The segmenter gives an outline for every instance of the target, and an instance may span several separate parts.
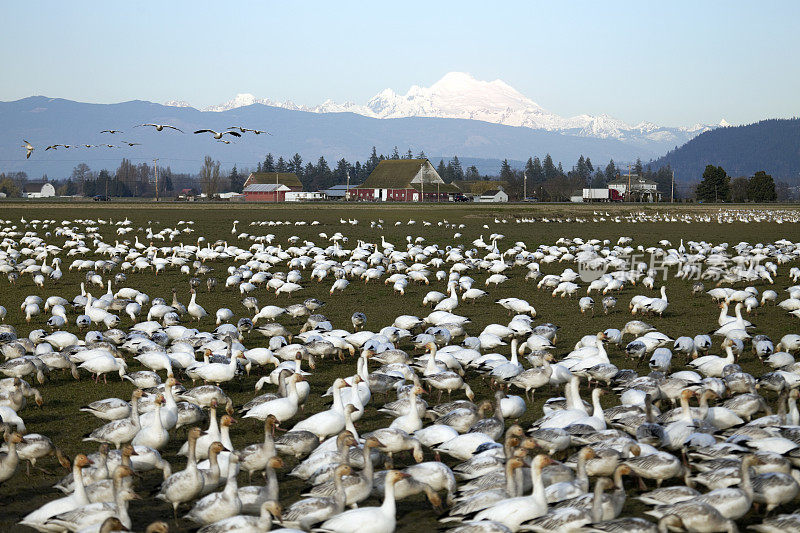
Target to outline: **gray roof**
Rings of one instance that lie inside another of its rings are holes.
[[[282,184],[277,184],[273,183],[265,184],[251,184],[244,188],[243,192],[275,192],[276,190],[281,191],[290,191],[289,187]]]
[[[328,188],[321,191],[326,193],[330,192],[341,191],[343,194],[348,188],[347,184],[339,184]],[[350,184],[349,188],[352,189],[359,187],[360,184]]]

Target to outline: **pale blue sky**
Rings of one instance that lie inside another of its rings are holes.
[[[317,104],[327,99],[363,103],[386,86],[404,94],[412,84],[431,85],[448,71],[466,71],[480,79],[502,79],[550,111],[565,115],[606,113],[631,123],[646,120],[671,126],[718,122],[722,117],[737,125],[765,118],[800,115],[800,1],[490,2],[456,1],[357,2],[83,1],[66,2],[1,2],[0,16],[4,22],[0,38],[0,101],[13,100],[36,94],[90,102],[186,100],[197,107],[221,103],[242,92],[305,104]]]

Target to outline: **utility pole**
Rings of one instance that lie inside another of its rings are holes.
[[[628,200],[630,203],[631,193],[631,182],[630,163],[628,166],[628,173],[627,178],[628,176],[627,194]]]
[[[158,159],[156,157],[154,160],[155,184],[156,191],[155,192],[155,201],[158,202],[159,200],[159,191],[158,174],[157,163]]]
[[[672,170],[671,187],[671,198],[670,203],[674,203],[674,170]]]
[[[346,173],[347,180],[346,184],[345,199],[346,202],[349,198],[350,180],[349,170],[347,170]]]
[[[526,172],[523,172],[523,201],[526,201],[527,197],[527,176]]]

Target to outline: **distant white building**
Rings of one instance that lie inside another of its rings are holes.
[[[661,196],[657,189],[657,183],[653,181],[638,175],[633,175],[629,176],[625,175],[620,177],[608,183],[608,188],[616,191],[620,197],[630,201],[652,202],[661,200]],[[627,190],[630,183],[630,191]]]
[[[508,195],[504,192],[502,188],[488,190],[482,193],[476,200],[477,202],[484,203],[491,203],[508,202]]]
[[[56,191],[53,185],[47,182],[30,182],[23,185],[23,198],[37,198],[56,197]]]
[[[285,201],[290,202],[310,201],[323,200],[325,199],[325,194],[320,191],[309,192],[311,191],[287,191],[285,194]]]

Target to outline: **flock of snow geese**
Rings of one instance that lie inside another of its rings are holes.
[[[398,526],[396,500],[421,496],[429,501],[431,518],[454,533],[535,531],[692,532],[737,531],[737,521],[748,515],[751,530],[766,532],[800,531],[800,513],[793,512],[800,496],[800,365],[792,354],[800,351],[800,335],[753,325],[760,307],[775,306],[800,317],[800,244],[783,238],[770,243],[659,242],[646,248],[627,236],[612,240],[565,238],[533,248],[520,241],[507,246],[499,232],[464,243],[461,224],[421,222],[458,232],[450,242],[432,243],[423,238],[358,240],[346,236],[355,219],[325,226],[317,222],[253,221],[245,232],[233,225],[229,241],[196,235],[192,220],[155,231],[152,224],[136,227],[129,219],[22,220],[0,220],[0,271],[17,290],[28,286],[33,294],[5,305],[19,306],[26,321],[44,327],[19,335],[33,325],[1,323],[0,406],[5,445],[0,456],[0,484],[18,475],[20,460],[32,466],[51,454],[72,472],[55,485],[51,499],[18,522],[39,531],[168,531],[169,521],[183,519],[206,533],[276,531],[393,532]],[[27,432],[24,417],[29,400],[47,410],[49,384],[71,380],[88,377],[99,392],[111,373],[131,383],[129,398],[107,397],[80,408],[98,419],[96,426],[86,428],[85,451],[69,459],[46,435]],[[420,315],[401,315],[382,325],[358,311],[345,329],[337,329],[323,313],[338,302],[299,297],[311,284],[331,283],[329,293],[355,292],[370,281],[403,296],[410,284],[437,285],[419,303]],[[535,301],[558,296],[577,313],[595,313],[593,296],[602,299],[602,312],[633,314],[622,329],[586,330],[575,347],[559,345],[559,326],[536,314]],[[612,222],[797,223],[792,211],[750,209],[706,214],[596,212],[588,219]],[[670,296],[719,306],[718,324],[671,338],[647,322],[670,318]],[[173,276],[192,285],[189,304],[148,294],[148,285],[129,286],[132,275]],[[133,524],[127,508],[132,499],[154,497],[171,505],[175,515],[153,524]],[[476,332],[469,318],[477,300],[495,308],[500,320]],[[237,450],[231,439],[243,417],[258,420],[264,427]],[[142,473],[153,470],[164,476],[157,494],[145,497],[135,491]],[[492,291],[513,277],[524,278],[525,294],[493,301]],[[247,402],[236,406],[231,396],[244,375],[261,376]],[[243,309],[210,308],[218,291],[239,292]],[[266,228],[291,224],[302,234],[281,242]],[[327,410],[304,409],[308,399],[326,395],[333,401]],[[339,375],[321,387],[309,383],[326,366]],[[371,432],[358,430],[364,414],[386,420]],[[630,259],[644,252],[669,272],[666,278],[645,262]],[[691,290],[668,289],[672,277],[695,280]],[[644,292],[617,306],[621,290],[633,287]],[[547,397],[541,412],[529,417],[535,395]],[[84,275],[82,283],[66,283],[63,269]],[[290,476],[306,484],[303,493],[286,488]],[[638,500],[639,517],[624,512],[628,500]],[[562,217],[536,223],[581,222],[581,217]],[[519,217],[495,220],[498,224],[535,222]],[[585,283],[579,272],[586,266],[597,278]],[[387,224],[379,219],[369,224],[377,236]],[[373,496],[384,498],[378,507],[364,501]],[[744,372],[742,360],[760,372]]]
[[[200,129],[194,132],[195,134],[210,133],[213,138],[219,142],[230,144],[231,141],[224,139],[223,136],[228,135],[239,138],[246,132],[251,132],[256,135],[264,134],[273,135],[269,131],[248,128],[240,126],[231,126],[225,131],[219,132],[209,129]],[[62,149],[79,148],[117,148],[123,145],[130,147],[141,145],[139,143],[122,140],[120,145],[116,145],[107,143],[99,144],[87,144],[83,143],[73,144],[62,144],[58,143],[49,145],[45,148],[45,151]],[[168,124],[144,123],[133,127],[153,127],[156,131],[161,132],[165,130],[173,130],[182,133],[186,133],[179,128]],[[26,159],[30,159],[36,147],[24,139],[22,147],[26,150]],[[125,133],[120,130],[110,129],[100,131],[100,133],[105,133],[112,134]]]

